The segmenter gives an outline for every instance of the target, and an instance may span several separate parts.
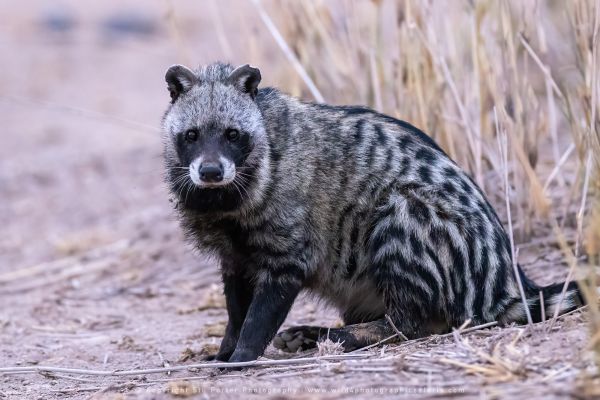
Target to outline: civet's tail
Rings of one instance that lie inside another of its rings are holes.
[[[519,267],[520,276],[531,316],[533,322],[541,322],[543,318],[548,319],[552,318],[556,311],[556,307],[559,307],[558,315],[563,314],[581,307],[585,304],[585,302],[577,282],[569,282],[564,296],[561,302],[561,296],[564,286],[564,282],[549,285],[541,287],[525,276]],[[527,318],[523,303],[520,297],[512,302],[505,311],[504,318],[506,322],[512,322],[527,323]]]

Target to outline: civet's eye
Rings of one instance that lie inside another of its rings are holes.
[[[239,139],[240,135],[239,131],[235,129],[228,129],[225,131],[225,135],[227,139],[228,140],[232,142],[233,142]]]
[[[185,132],[185,139],[190,142],[196,141],[198,138],[198,131],[193,129],[192,129]]]

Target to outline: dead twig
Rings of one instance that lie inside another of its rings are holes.
[[[399,330],[394,323],[391,318],[388,314],[385,314],[385,317],[394,330],[396,332],[397,336],[406,341],[410,340],[400,331]]]
[[[586,162],[586,166],[584,178],[583,190],[581,202],[579,210],[577,214],[577,234],[574,255],[563,240],[561,242],[568,259],[570,266],[568,274],[563,286],[558,302],[555,307],[553,317],[550,323],[549,329],[551,329],[556,321],[563,301],[566,295],[567,289],[569,284],[572,280],[577,264],[577,258],[579,254],[583,227],[583,217],[585,212],[587,195],[589,187],[589,181],[591,173],[592,159],[592,152],[588,150],[588,156]],[[555,221],[555,230],[558,229]],[[560,234],[559,238],[563,236]]]
[[[494,106],[494,112],[495,124],[497,135],[498,144],[500,152],[504,174],[503,174],[505,190],[505,198],[507,214],[508,228],[510,242],[513,271],[516,279],[529,326],[533,326],[533,322],[527,301],[524,289],[522,284],[517,262],[517,253],[515,249],[511,213],[509,190],[508,167],[508,149],[506,132],[500,129],[498,119],[496,108]]]
[[[134,370],[110,371],[44,366],[16,367],[0,368],[0,374],[10,373],[13,374],[36,372],[64,373],[78,375],[105,376],[120,376],[143,375],[183,371],[194,369],[211,369],[249,367],[255,367],[279,365],[290,365],[308,363],[323,361],[335,361],[366,358],[371,356],[365,354],[342,354],[319,357],[315,357],[294,359],[272,360],[259,360],[244,362],[235,362],[203,363],[169,367]]]
[[[325,101],[323,96],[316,86],[313,80],[308,74],[277,28],[270,17],[264,9],[260,0],[252,0],[253,3],[261,19],[272,36],[287,58],[306,85],[316,101],[322,103]]]

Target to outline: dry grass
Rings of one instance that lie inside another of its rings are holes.
[[[286,42],[328,102],[365,104],[413,123],[434,137],[458,163],[468,170],[497,205],[503,196],[496,183],[506,173],[510,186],[508,196],[513,213],[515,238],[520,242],[527,242],[536,226],[552,227],[569,266],[589,283],[585,292],[592,304],[596,304],[595,290],[599,248],[600,202],[600,137],[600,83],[599,38],[600,4],[596,1],[547,2],[493,1],[434,3],[409,0],[408,1],[323,1],[289,2],[283,8],[274,3],[267,11],[284,32]],[[507,163],[505,167],[498,147],[496,121],[508,140]],[[310,96],[301,80],[292,80],[287,89],[299,95]],[[590,311],[594,333],[600,330],[600,312],[593,306]],[[578,159],[575,170],[565,168],[574,148]],[[567,244],[564,228],[575,227],[576,236]],[[583,249],[587,255],[587,262],[577,262]]]

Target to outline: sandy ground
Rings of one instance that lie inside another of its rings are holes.
[[[226,321],[216,263],[194,252],[182,240],[162,178],[161,141],[157,126],[168,99],[163,80],[164,70],[171,64],[192,59],[196,64],[223,58],[223,49],[215,38],[212,12],[191,7],[191,3],[177,4],[177,30],[173,33],[168,16],[170,2],[110,1],[81,4],[76,1],[31,1],[3,4],[0,16],[0,51],[3,69],[0,78],[0,226],[0,367],[43,365],[111,371],[193,364],[217,347]],[[115,378],[53,373],[0,376],[0,399],[165,399],[188,395],[201,398],[260,397],[341,398],[355,393],[364,397],[441,397],[490,398],[508,396],[516,398],[586,396],[581,380],[584,371],[591,368],[584,314],[578,313],[561,318],[551,330],[546,324],[526,331],[522,327],[496,328],[456,336],[438,337],[363,351],[360,360],[318,361],[284,367],[269,367],[227,372],[197,370]],[[535,238],[521,244],[521,259],[530,276],[542,284],[565,277],[566,268],[546,228],[540,225]],[[304,297],[295,306],[285,324],[338,324],[335,312]],[[221,3],[230,37],[242,36],[249,29],[261,38],[259,23],[237,24],[248,11],[237,2],[226,1]],[[281,58],[274,49],[271,62],[261,65],[266,83],[281,84]],[[313,357],[315,352],[289,356],[268,348],[266,359]],[[233,62],[245,62],[248,54],[233,47]],[[231,42],[244,49],[245,40]]]

